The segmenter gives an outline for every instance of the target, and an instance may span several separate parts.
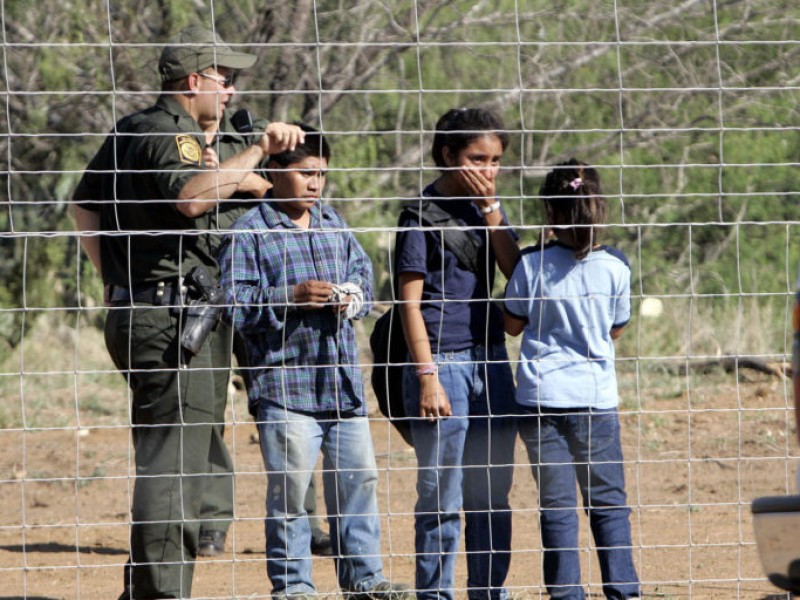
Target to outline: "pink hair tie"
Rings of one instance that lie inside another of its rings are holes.
[[[580,189],[583,183],[581,178],[579,177],[578,177],[569,182],[569,184],[575,192],[576,191]]]

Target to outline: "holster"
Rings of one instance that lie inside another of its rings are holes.
[[[203,266],[197,266],[191,270],[184,280],[187,300],[182,313],[182,330],[180,339],[181,347],[192,356],[197,355],[201,350],[207,338],[216,327],[220,319],[224,294],[216,281]]]

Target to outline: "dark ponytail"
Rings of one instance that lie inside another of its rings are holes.
[[[560,164],[548,173],[540,189],[540,193],[550,225],[575,225],[567,231],[567,236],[571,239],[576,259],[580,260],[586,257],[598,240],[598,229],[593,226],[605,223],[607,212],[607,205],[601,191],[599,176],[596,170],[572,157],[569,161]]]

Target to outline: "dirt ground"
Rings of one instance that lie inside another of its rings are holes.
[[[717,374],[695,377],[669,375],[666,371],[637,369],[621,375],[622,417],[636,561],[646,598],[779,598],[778,592],[763,576],[753,536],[750,503],[757,496],[784,494],[794,489],[795,447],[791,411],[787,409],[787,382],[760,376]],[[117,410],[100,411],[88,400],[102,381],[67,373],[60,388],[74,403],[61,406],[61,418],[27,422],[23,428],[13,419],[0,428],[0,599],[115,599],[121,590],[122,566],[126,560],[132,465],[132,454],[123,387],[114,396]],[[228,552],[218,559],[200,559],[195,572],[194,596],[198,598],[267,598],[271,589],[265,574],[263,526],[265,477],[254,429],[240,395],[232,402],[227,436],[236,467],[236,520],[229,535]],[[372,431],[378,458],[386,574],[393,580],[413,582],[413,506],[415,499],[415,460],[412,452],[375,410]],[[537,518],[537,493],[523,447],[518,442],[512,502],[514,509],[514,553],[508,585],[515,599],[547,597],[541,582],[541,554]],[[583,519],[583,576],[592,597],[602,598],[598,568]],[[337,594],[332,559],[317,558],[313,567],[320,594]],[[458,559],[457,583],[462,587],[466,579],[464,556]],[[457,598],[466,598],[463,588],[457,591]]]

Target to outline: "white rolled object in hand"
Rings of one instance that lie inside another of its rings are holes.
[[[360,312],[364,302],[364,293],[360,286],[351,282],[345,282],[344,284],[338,285],[334,284],[333,287],[332,295],[336,302],[341,303],[346,296],[350,295],[350,301],[344,314],[345,319],[353,319]]]

